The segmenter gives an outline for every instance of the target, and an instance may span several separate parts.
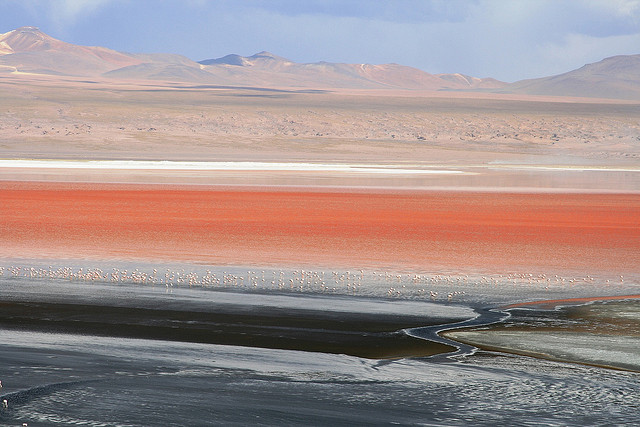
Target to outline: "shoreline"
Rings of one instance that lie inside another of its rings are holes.
[[[0,314],[0,328],[7,330],[29,331],[226,345],[272,349],[296,350],[348,355],[371,359],[391,359],[428,356],[455,350],[451,346],[406,336],[402,331],[407,328],[456,322],[474,316],[473,308],[459,305],[446,307],[429,301],[396,300],[349,295],[323,295],[311,292],[294,293],[285,291],[254,292],[252,288],[201,286],[181,284],[142,284],[135,282],[114,282],[105,276],[98,278],[92,273],[90,278],[79,281],[34,276],[25,271],[14,274],[10,272],[0,273],[0,280],[4,289]]]
[[[525,193],[640,194],[640,167],[628,164],[575,163],[553,164],[544,161],[534,164],[511,161],[474,162],[413,161],[336,161],[206,161],[123,160],[33,159],[0,159],[0,182],[70,183],[100,185],[117,185],[184,186],[220,188],[298,190],[311,192],[326,191],[354,192],[371,191],[417,192],[434,191]]]
[[[151,283],[126,282],[114,283],[106,275],[96,279],[96,272],[86,271],[88,278],[63,280],[46,278],[61,269],[33,276],[38,271],[23,268],[17,275],[5,269],[0,275],[5,288],[0,324],[3,330],[29,331],[228,345],[351,355],[369,359],[391,359],[434,356],[436,361],[454,356],[474,354],[476,350],[495,351],[571,363],[640,372],[631,360],[622,364],[619,360],[595,363],[587,356],[564,356],[552,353],[560,349],[543,351],[518,347],[517,335],[514,345],[508,339],[499,345],[483,342],[503,330],[509,334],[539,332],[536,346],[545,345],[543,337],[564,335],[573,340],[591,338],[591,331],[572,330],[571,322],[563,326],[556,318],[565,311],[593,310],[593,303],[636,304],[640,295],[625,294],[542,300],[536,298],[537,292],[528,291],[529,301],[507,305],[481,301],[470,291],[469,299],[453,302],[444,300],[430,301],[426,296],[420,301],[407,295],[394,298],[378,296],[338,294],[323,295],[310,288],[299,293],[282,290],[226,285],[175,284]],[[550,328],[541,325],[527,329],[527,315],[539,323],[540,315],[550,322]],[[505,324],[522,322],[524,312],[524,326],[505,328]],[[614,338],[621,334],[626,341],[625,332],[612,332]],[[516,315],[512,309],[526,309]],[[605,310],[602,315],[612,315]]]
[[[591,303],[611,301],[637,300],[640,299],[640,294],[634,294],[632,295],[616,295],[589,297],[571,298],[547,300],[538,300],[511,304],[504,306],[498,308],[501,310],[507,310],[517,308],[524,308],[528,307],[550,309],[556,309],[568,306],[583,305]]]
[[[184,161],[162,160],[92,160],[29,158],[0,158],[0,168],[25,169],[126,170],[169,171],[173,170],[220,171],[242,171],[246,172],[255,171],[300,171],[368,173],[379,173],[398,174],[411,173],[415,174],[428,173],[440,174],[463,173],[455,168],[472,169],[483,168],[490,169],[564,171],[640,172],[640,167],[590,164],[536,164],[501,161],[490,162],[485,164],[477,164],[411,163],[406,161],[398,162],[372,163],[368,162],[323,162],[233,161]]]

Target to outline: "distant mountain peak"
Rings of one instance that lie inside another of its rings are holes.
[[[236,54],[230,54],[223,57],[213,59],[209,59],[201,61],[199,61],[199,64],[206,65],[215,65],[213,64],[223,65],[244,66],[248,65],[247,58]]]
[[[39,27],[33,26],[24,26],[19,28],[18,27],[15,31],[14,29],[13,32],[28,33],[36,33],[45,34],[40,31]]]
[[[267,51],[262,51],[260,52],[255,54],[248,58],[253,59],[264,58],[276,60],[280,61],[284,61],[291,62],[287,59],[279,56]]]
[[[25,26],[0,35],[0,54],[5,54],[40,51],[59,48],[67,44],[50,36],[40,31],[39,27],[31,26]]]
[[[141,61],[129,55],[102,47],[91,47],[75,45],[58,40],[42,32],[37,26],[25,26],[0,35],[0,65],[5,65],[4,69],[13,69],[17,71],[41,74],[83,76],[100,74],[113,69],[140,63]]]
[[[587,64],[577,69],[561,74],[541,78],[524,80],[510,84],[504,90],[510,92],[540,95],[572,96],[581,97],[612,98],[636,100],[640,98],[640,55],[620,55],[606,58],[598,62]]]
[[[247,66],[252,66],[258,63],[262,63],[266,62],[273,63],[291,63],[291,61],[267,51],[263,51],[250,56],[246,57],[235,54],[231,54],[220,58],[203,60],[198,62],[204,65],[220,65]]]
[[[582,67],[582,69],[595,70],[600,73],[604,73],[612,75],[616,75],[630,71],[634,74],[638,72],[638,68],[640,65],[640,55],[636,54],[637,55],[620,55],[609,57],[595,63],[588,64]]]

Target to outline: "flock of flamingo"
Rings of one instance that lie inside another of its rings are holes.
[[[353,271],[275,270],[248,270],[244,273],[220,271],[216,273],[211,271],[193,271],[166,269],[161,273],[157,268],[148,271],[113,268],[107,272],[100,268],[41,267],[9,265],[0,267],[0,277],[73,281],[77,282],[145,285],[166,287],[166,292],[172,292],[175,287],[258,290],[273,290],[287,292],[325,293],[371,296],[375,287],[375,294],[396,298],[410,298],[451,301],[465,295],[470,288],[519,289],[547,290],[553,288],[582,285],[603,285],[607,287],[626,284],[623,275],[612,279],[597,278],[589,275],[569,278],[556,275],[525,273],[515,273],[503,275],[473,276],[466,274],[433,274],[401,273],[357,270]]]

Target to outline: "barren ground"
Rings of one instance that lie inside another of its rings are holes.
[[[0,158],[76,158],[202,160],[329,161],[368,161],[473,164],[499,161],[550,164],[562,163],[638,165],[640,154],[640,105],[622,101],[455,93],[331,92],[312,93],[287,91],[215,87],[195,88],[176,84],[106,83],[4,75],[0,80]]]

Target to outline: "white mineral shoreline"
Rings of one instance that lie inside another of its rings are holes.
[[[287,171],[350,172],[404,174],[476,174],[459,168],[468,169],[526,170],[628,172],[640,172],[640,167],[628,166],[566,165],[494,163],[486,164],[470,164],[462,166],[455,166],[451,168],[445,165],[429,164],[408,164],[398,165],[390,164],[346,163],[275,162],[243,161],[199,161],[135,160],[76,160],[54,159],[0,159],[0,167],[9,168],[66,169],[101,169],[124,170],[145,170],[149,169],[168,170],[255,171]]]
[[[454,169],[441,169],[425,168],[415,165],[399,167],[393,165],[371,164],[349,164],[270,162],[206,162],[184,161],[149,161],[119,160],[89,160],[85,161],[71,160],[43,160],[21,159],[0,159],[0,167],[9,168],[31,168],[46,169],[50,168],[73,169],[96,169],[139,170],[156,169],[169,170],[201,170],[224,171],[276,171],[333,172],[399,174],[470,174],[472,173]]]

